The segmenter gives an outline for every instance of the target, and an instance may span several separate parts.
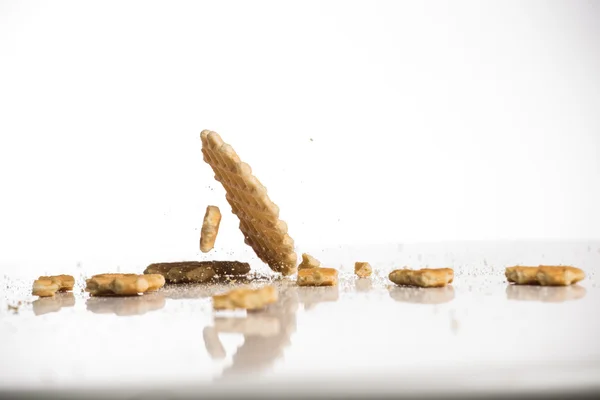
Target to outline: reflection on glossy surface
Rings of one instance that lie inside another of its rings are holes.
[[[372,290],[373,286],[372,281],[370,278],[357,278],[355,281],[355,290],[358,292],[367,292],[371,290]]]
[[[160,292],[153,292],[138,296],[126,297],[90,297],[86,302],[87,310],[98,314],[115,314],[118,316],[124,316],[141,315],[153,311],[161,309],[165,306],[165,296]]]
[[[206,348],[211,357],[218,360],[224,358],[226,354],[223,346],[219,339],[219,333],[234,333],[243,334],[244,342],[237,350],[233,357],[233,364],[225,369],[219,379],[225,379],[250,374],[258,375],[268,368],[279,358],[283,356],[284,349],[290,344],[290,337],[296,330],[296,315],[299,301],[296,287],[285,285],[279,285],[279,301],[262,311],[248,312],[246,316],[241,318],[216,316],[213,325],[205,328],[203,334]]]
[[[233,285],[259,285],[272,283],[272,276],[255,273],[249,277],[239,276],[215,276],[211,281],[203,283],[170,284],[166,284],[161,291],[167,299],[198,299],[210,297],[215,294],[228,290]],[[283,279],[281,282],[290,282]]]
[[[425,304],[439,304],[449,302],[454,299],[455,295],[453,286],[449,285],[441,288],[420,288],[404,286],[390,286],[388,289],[391,298],[397,301],[402,302]]]
[[[296,287],[293,289],[297,290],[299,302],[303,304],[305,310],[310,310],[314,308],[318,303],[329,302],[333,302],[338,301],[339,297],[339,289],[337,285],[336,286],[324,287]]]
[[[37,316],[49,313],[56,312],[60,311],[61,308],[66,307],[73,307],[75,304],[75,298],[72,292],[58,292],[52,297],[41,297],[36,300],[32,303],[33,309],[34,314]]]
[[[586,294],[586,289],[583,287],[576,284],[569,286],[544,286],[522,285],[517,285],[509,284],[506,289],[506,296],[508,300],[529,301],[552,302],[562,302],[570,300],[575,300],[583,298]]]

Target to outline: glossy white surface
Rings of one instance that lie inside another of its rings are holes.
[[[520,243],[396,245],[313,251],[326,265],[341,268],[340,286],[328,288],[299,288],[289,279],[274,279],[280,295],[279,303],[262,312],[212,312],[210,295],[232,285],[169,286],[157,293],[131,298],[90,298],[77,287],[73,294],[59,294],[55,298],[37,299],[28,295],[31,282],[4,277],[0,324],[1,354],[0,391],[53,390],[74,394],[93,389],[98,397],[116,390],[117,397],[153,393],[186,395],[196,393],[283,395],[293,393],[307,395],[342,394],[385,395],[487,393],[505,394],[563,390],[576,394],[583,390],[600,389],[600,290],[595,282],[600,263],[600,243]],[[519,287],[506,284],[503,274],[504,266],[516,264],[572,264],[585,270],[588,276],[582,283],[571,287]],[[391,268],[406,266],[454,267],[456,275],[454,285],[439,289],[398,288],[386,279]],[[376,271],[373,277],[361,280],[352,274],[352,261],[369,260]],[[261,285],[273,278],[258,274],[250,285]],[[6,307],[24,301],[17,312]]]

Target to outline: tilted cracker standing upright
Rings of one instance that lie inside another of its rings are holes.
[[[202,150],[205,160],[212,168],[215,174],[215,179],[221,183],[226,191],[226,199],[232,208],[232,212],[237,215],[240,220],[240,229],[244,235],[246,244],[252,247],[257,256],[273,270],[284,275],[294,274],[297,270],[297,256],[294,250],[294,242],[287,232],[287,224],[279,218],[279,208],[270,199],[267,194],[267,190],[252,173],[250,166],[242,161],[231,146],[225,143],[217,133],[205,129],[201,132]]]

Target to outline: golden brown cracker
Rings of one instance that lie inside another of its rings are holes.
[[[415,270],[405,269],[400,269],[392,271],[389,275],[390,280],[398,285],[407,286],[416,286],[425,288],[432,287],[442,287],[447,285],[453,281],[454,273],[452,269],[448,268],[430,269],[426,268],[426,269]]]
[[[221,183],[226,191],[226,198],[232,208],[233,213],[237,215],[240,220],[240,229],[244,235],[246,244],[250,246],[261,260],[269,265],[271,269],[284,275],[290,275],[296,272],[297,258],[294,248],[294,242],[288,234],[287,224],[279,218],[279,208],[270,200],[266,189],[252,173],[251,167],[242,161],[232,147],[224,142],[218,134],[205,129],[201,134],[203,159],[211,166],[215,174],[215,179]]]
[[[515,266],[506,268],[505,273],[508,281],[520,285],[564,286],[572,285],[584,279],[585,275],[584,271],[578,268],[570,266],[549,266],[541,265],[537,267],[525,266]]]
[[[53,296],[58,291],[68,291],[73,289],[74,284],[74,280],[73,276],[67,275],[57,275],[53,276],[41,276],[33,283],[32,294],[42,297],[49,297]]]
[[[338,279],[338,270],[331,268],[322,268],[305,268],[298,270],[297,281],[297,286],[332,286],[337,285]]]
[[[360,277],[363,278],[369,277],[372,273],[372,268],[368,262],[356,262],[355,265],[355,274]]]
[[[220,211],[218,207],[209,205],[206,210],[201,230],[200,249],[204,253],[208,252],[213,249],[216,238],[218,234],[219,227],[221,219],[221,215]]]

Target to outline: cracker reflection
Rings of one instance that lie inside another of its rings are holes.
[[[296,314],[299,303],[297,288],[291,286],[287,287],[279,287],[279,298],[277,302],[263,311],[247,312],[246,317],[215,317],[213,326],[206,327],[203,332],[204,341],[207,351],[212,358],[217,360],[225,358],[226,352],[219,338],[220,334],[232,333],[243,334],[244,342],[237,350],[233,357],[232,365],[226,368],[218,379],[225,380],[231,377],[237,377],[241,375],[258,375],[268,368],[278,359],[283,356],[284,349],[291,343],[290,339],[292,334],[296,331]]]
[[[58,292],[52,297],[41,297],[36,300],[32,303],[33,309],[34,314],[37,316],[60,311],[61,308],[66,307],[73,307],[75,304],[75,298],[72,292]]]
[[[569,286],[541,286],[517,285],[509,284],[506,289],[506,296],[508,300],[527,301],[552,302],[561,302],[580,299],[586,295],[586,289],[583,287],[576,284]]]
[[[392,286],[388,288],[390,297],[396,301],[403,302],[423,304],[440,304],[449,302],[454,299],[455,295],[453,286],[448,286],[437,288],[421,288],[402,286]]]
[[[87,310],[99,314],[114,314],[118,316],[126,316],[141,315],[145,313],[162,309],[166,304],[165,296],[160,292],[151,292],[143,295],[132,297],[90,297],[86,303]]]
[[[309,310],[314,309],[317,304],[327,302],[336,302],[339,298],[339,289],[337,285],[336,286],[320,287],[296,287],[294,288],[298,293],[299,302],[303,304],[305,310]]]

